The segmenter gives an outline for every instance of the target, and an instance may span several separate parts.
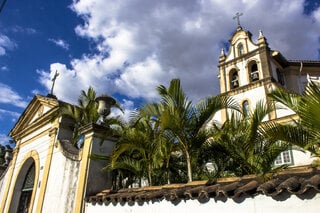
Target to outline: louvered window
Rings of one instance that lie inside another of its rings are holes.
[[[33,163],[30,167],[27,173],[21,190],[21,194],[19,203],[18,208],[18,212],[28,212],[32,194],[33,187],[34,187],[35,169],[35,164]]]

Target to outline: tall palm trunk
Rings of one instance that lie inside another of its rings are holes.
[[[191,162],[190,153],[189,155],[188,151],[185,151],[186,158],[187,168],[188,182],[192,182],[192,173]]]
[[[152,166],[149,162],[148,167],[148,177],[149,181],[148,179],[149,183],[149,186],[152,186],[153,185],[152,180]]]
[[[169,161],[167,161],[166,165],[167,179],[167,184],[168,184],[172,183],[170,181],[170,174]]]

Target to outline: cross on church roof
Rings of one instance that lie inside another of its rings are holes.
[[[241,16],[244,14],[242,13],[237,12],[235,16],[234,15],[233,19],[237,19],[238,28],[237,26],[238,29],[241,28],[240,21],[240,16]]]
[[[56,79],[59,75],[59,72],[58,74],[57,69],[52,79],[52,83],[53,81],[52,85],[50,95],[53,95],[53,91]]]

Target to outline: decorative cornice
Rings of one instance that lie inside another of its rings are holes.
[[[221,94],[224,95],[233,96],[244,92],[247,91],[263,86],[270,83],[275,83],[275,80],[273,78],[269,77],[256,81],[252,82],[249,84],[241,86],[226,92]]]
[[[8,135],[16,140],[18,140],[22,137],[31,132],[43,125],[44,125],[49,122],[54,114],[58,109],[59,103],[57,100],[46,97],[40,96],[41,95],[36,95],[26,108],[19,118],[19,119],[15,125],[12,129]],[[37,111],[41,106],[42,105],[47,105],[53,108],[38,118],[30,124],[29,123],[32,118],[37,112]]]

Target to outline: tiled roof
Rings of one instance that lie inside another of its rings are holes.
[[[262,181],[262,179],[256,176],[244,176],[240,178],[222,178],[215,181],[196,181],[185,184],[174,184],[159,186],[137,188],[123,189],[115,191],[113,190],[104,190],[96,195],[87,197],[85,202],[102,205],[103,204],[107,205],[111,203],[115,204],[120,203],[122,204],[127,203],[132,206],[135,202],[140,203],[165,199],[174,203],[178,202],[182,199],[197,199],[201,202],[206,202],[211,198],[223,200],[230,198],[236,200],[243,199],[260,194],[276,198],[284,194],[294,194],[302,197],[307,194],[313,193],[315,194],[320,192],[320,167],[315,168],[299,167],[300,168],[288,169],[278,173],[267,181]]]

